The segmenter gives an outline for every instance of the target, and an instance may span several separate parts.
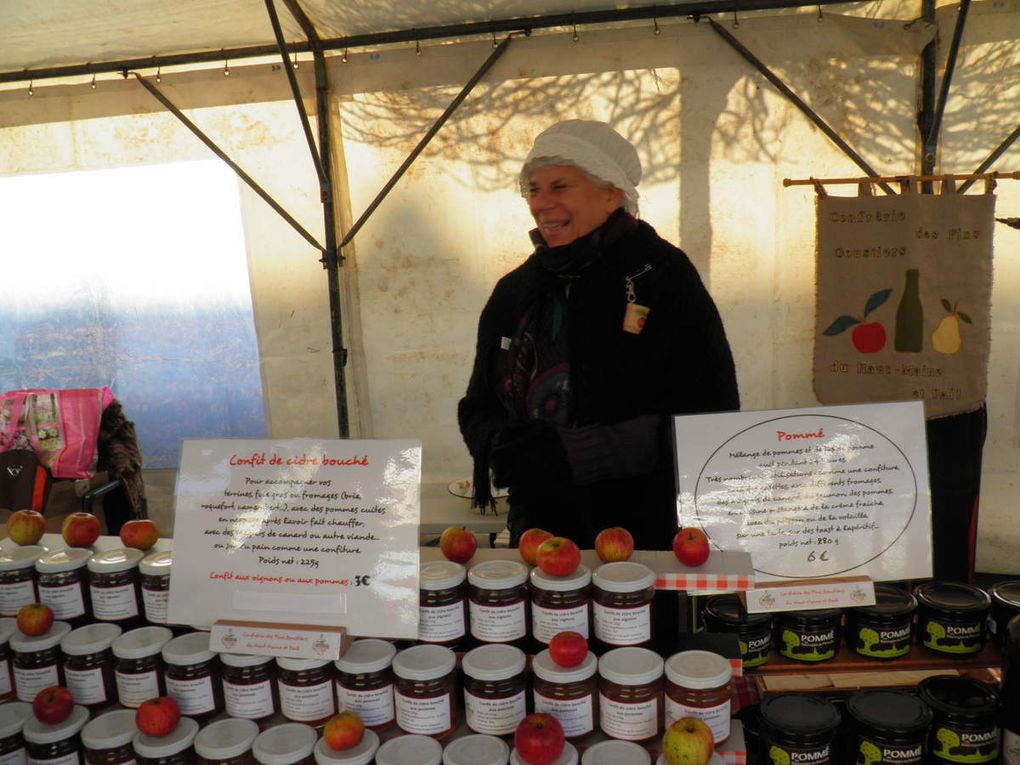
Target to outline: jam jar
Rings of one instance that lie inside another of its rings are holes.
[[[260,732],[258,724],[249,719],[239,719],[229,718],[210,723],[199,731],[193,743],[199,765],[254,765],[252,750],[253,743]]]
[[[76,627],[92,622],[91,603],[89,593],[87,563],[92,554],[90,550],[81,548],[68,548],[63,550],[44,554],[36,561],[35,566],[38,576],[39,602],[48,605],[53,612],[54,618],[68,622]]]
[[[663,723],[663,659],[653,651],[638,647],[626,647],[610,650],[598,659],[599,685],[600,729],[612,738],[641,742],[648,740],[658,735]]]
[[[22,730],[26,721],[33,717],[32,704],[18,701],[10,701],[0,705],[0,765],[25,765],[27,753]]]
[[[128,629],[141,624],[139,563],[144,555],[142,551],[132,548],[120,548],[93,554],[87,564],[90,578],[89,588],[94,620],[117,623]]]
[[[443,753],[443,765],[507,765],[510,753],[509,746],[501,739],[494,736],[483,734],[469,734],[458,738],[445,746]]]
[[[442,765],[442,744],[426,736],[417,734],[405,734],[389,739],[380,746],[376,754],[375,765]]]
[[[817,763],[823,765],[839,762],[835,742],[841,719],[838,709],[828,700],[816,695],[804,693],[779,693],[765,696],[759,706],[759,725],[761,753],[768,753],[773,762]]]
[[[395,696],[395,716],[398,727],[406,733],[421,734],[440,739],[450,734],[456,726],[457,720],[455,693],[455,679],[456,657],[453,651],[445,647],[431,644],[423,644],[405,649],[395,656],[392,667],[396,679]]]
[[[740,598],[735,594],[725,594],[709,598],[706,603],[703,614],[706,626],[710,631],[737,634],[743,669],[758,667],[768,662],[772,644],[772,615],[768,613],[749,614]]]
[[[196,760],[193,743],[200,726],[195,720],[188,717],[181,717],[174,731],[164,736],[156,737],[141,733],[136,733],[133,744],[138,765],[195,765]]]
[[[223,711],[223,691],[221,683],[221,666],[217,653],[209,648],[209,632],[191,632],[174,638],[165,644],[161,653],[165,667],[164,672],[167,694],[178,703],[181,713],[202,722]]]
[[[312,726],[322,726],[336,711],[336,700],[334,684],[334,669],[329,659],[276,658],[279,670],[278,687],[281,714],[284,718],[297,723],[306,723]]]
[[[475,564],[468,572],[469,615],[470,633],[477,640],[484,643],[516,643],[522,646],[527,634],[528,614],[528,569],[522,562],[510,560],[491,560]]]
[[[548,575],[539,568],[534,568],[530,573],[531,595],[532,635],[539,643],[548,644],[554,635],[563,631],[577,632],[587,639],[590,635],[591,611],[591,570],[581,564],[572,574],[562,577]]]
[[[933,713],[926,703],[911,693],[888,689],[861,689],[853,693],[847,700],[845,708],[851,733],[843,747],[844,751],[857,762],[889,763],[894,761],[898,765],[920,765],[925,762],[926,737],[933,719]],[[875,759],[876,750],[880,758]]]
[[[874,605],[849,608],[845,610],[846,624],[845,642],[862,656],[877,659],[893,659],[907,655],[912,648],[913,636],[913,619],[917,606],[916,598],[904,589],[886,584],[875,584],[874,588],[876,601]]]
[[[363,639],[354,641],[335,664],[337,675],[336,686],[339,709],[356,711],[367,727],[380,730],[392,724],[395,720],[394,703],[394,679],[392,671],[392,661],[396,653],[396,648],[392,643],[379,639]]]
[[[161,654],[163,648],[174,636],[169,628],[152,626],[140,628],[124,633],[113,641],[111,648],[115,659],[114,676],[119,703],[124,707],[137,708],[144,700],[167,694],[163,673],[164,665]]]
[[[81,738],[85,753],[86,765],[135,765],[135,756],[132,744],[134,736],[138,733],[136,722],[136,711],[127,709],[119,709],[102,714],[89,721],[81,730]]]
[[[673,655],[665,663],[665,715],[664,724],[667,728],[676,720],[687,717],[694,717],[702,720],[711,729],[716,746],[729,737],[731,722],[732,666],[726,658],[713,652],[700,650],[686,650]]]
[[[46,548],[39,545],[25,545],[8,550],[0,551],[0,616],[15,617],[22,605],[38,602],[36,560],[46,553]]]
[[[807,611],[791,611],[776,613],[774,619],[775,642],[779,653],[783,656],[796,661],[811,662],[819,662],[833,659],[836,655],[840,644],[840,630],[842,613],[841,609],[820,609]]]
[[[918,585],[913,592],[918,601],[917,630],[922,646],[935,653],[948,656],[966,656],[979,653],[984,649],[986,640],[986,620],[991,607],[991,598],[984,590],[969,584],[945,581],[930,581]]]
[[[89,719],[89,711],[81,706],[75,704],[68,718],[57,724],[44,724],[34,717],[26,720],[22,731],[26,744],[27,754],[26,765],[83,765],[83,750],[80,732]]]
[[[301,723],[292,722],[279,725],[262,732],[255,739],[252,749],[255,760],[262,765],[313,765],[314,761],[312,756],[318,737],[314,727]]]
[[[121,635],[121,627],[110,623],[95,623],[72,630],[61,641],[61,647],[66,685],[76,702],[92,710],[117,701],[113,669],[114,659],[111,647],[114,640]]]
[[[141,580],[141,593],[145,619],[148,623],[160,625],[168,623],[167,610],[169,596],[170,578],[172,563],[172,551],[155,551],[147,554],[139,563],[139,569]]]
[[[604,563],[593,573],[593,630],[596,640],[604,646],[639,646],[650,642],[652,635],[652,603],[654,595],[655,573],[643,564],[627,561]]]
[[[15,691],[11,660],[10,640],[17,631],[16,620],[11,618],[0,618],[0,703],[14,697]]]
[[[522,650],[511,645],[491,644],[478,647],[466,653],[462,660],[463,686],[466,724],[475,733],[503,736],[513,734],[518,724],[526,715],[526,656]]]
[[[55,621],[47,632],[38,636],[26,636],[19,632],[11,637],[10,646],[13,657],[13,673],[17,698],[22,701],[32,702],[39,691],[53,685],[64,685],[64,679],[59,645],[62,640],[71,630],[71,626],[65,622]]]
[[[375,755],[380,745],[379,735],[370,729],[366,729],[360,742],[352,747],[342,750],[335,750],[326,743],[324,738],[320,738],[316,744],[313,755],[316,765],[371,765],[375,760]]]
[[[222,682],[225,712],[231,717],[259,721],[267,721],[280,711],[275,662],[271,656],[220,653],[219,657],[222,664]]]
[[[467,631],[467,573],[464,565],[451,561],[432,561],[421,566],[419,577],[419,615],[418,638],[419,642],[434,643],[456,648],[464,639]]]
[[[562,667],[554,662],[547,649],[535,655],[532,661],[534,712],[551,714],[559,720],[568,739],[576,740],[594,731],[598,720],[598,699],[596,675],[598,664],[595,654],[589,651],[583,661],[575,667]]]

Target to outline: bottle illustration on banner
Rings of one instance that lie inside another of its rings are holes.
[[[886,346],[886,331],[884,325],[876,321],[869,322],[865,321],[869,314],[886,302],[892,290],[884,289],[871,295],[866,302],[863,314],[860,318],[848,315],[841,315],[821,333],[826,336],[834,336],[842,333],[851,327],[855,327],[851,335],[851,341],[855,349],[862,354],[876,353]]]
[[[895,350],[901,352],[921,352],[923,345],[923,312],[919,292],[919,270],[914,268],[906,270],[904,291],[897,309],[894,342]]]
[[[931,337],[933,349],[940,353],[949,355],[957,353],[962,346],[962,338],[960,329],[960,320],[968,324],[974,323],[968,314],[958,310],[958,302],[951,303],[943,297],[941,304],[948,314],[940,322]]]

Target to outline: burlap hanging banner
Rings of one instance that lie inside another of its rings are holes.
[[[994,222],[995,195],[926,195],[907,193],[893,196],[817,197],[817,276],[814,359],[814,391],[822,404],[924,400],[928,419],[976,410],[985,401],[990,340],[990,301],[992,281],[992,230]]]

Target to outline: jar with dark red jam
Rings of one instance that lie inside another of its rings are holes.
[[[174,636],[169,628],[152,626],[140,628],[124,633],[113,641],[111,648],[115,658],[114,677],[119,703],[125,707],[136,708],[147,699],[166,695],[162,649]]]
[[[404,733],[425,735],[438,739],[447,737],[456,728],[457,718],[455,692],[457,684],[455,678],[456,656],[452,650],[438,645],[423,644],[399,651],[395,657],[392,666],[396,681],[395,692],[395,715],[397,724]]]
[[[509,560],[488,560],[474,565],[468,572],[469,615],[470,631],[473,638],[484,643],[515,643],[520,647],[526,638],[528,621],[528,568],[521,562]]]
[[[217,653],[209,648],[209,632],[190,632],[172,639],[164,645],[161,654],[165,667],[164,672],[167,694],[178,703],[181,713],[202,722],[223,711],[224,707],[221,679],[221,665]]]
[[[87,563],[90,578],[89,588],[94,620],[116,623],[127,629],[141,625],[141,604],[139,563],[144,555],[142,551],[132,548],[120,548],[93,554]]]
[[[604,564],[598,567],[593,575],[593,633],[597,641],[604,647],[625,646],[641,646],[650,642],[652,635],[652,604],[654,596],[655,572],[643,564],[627,561],[618,561]]]
[[[591,635],[591,570],[581,564],[571,575],[561,577],[548,575],[537,567],[530,571],[532,635],[539,643],[548,644],[554,635],[563,631],[576,632],[587,638]]]
[[[46,724],[33,717],[26,721],[22,730],[26,745],[27,755],[26,759],[27,765],[83,765],[84,755],[80,732],[89,719],[89,711],[81,706],[75,704],[68,718],[58,724]]]
[[[115,702],[117,698],[113,670],[114,659],[111,647],[114,640],[121,635],[121,627],[110,623],[97,623],[73,629],[61,641],[66,685],[77,703],[93,710]]]
[[[155,551],[147,554],[139,563],[139,570],[141,578],[141,593],[145,619],[148,623],[160,625],[168,623],[167,612],[172,562],[172,551]]]
[[[64,680],[60,642],[71,630],[71,626],[65,622],[54,622],[47,632],[38,636],[27,636],[19,632],[13,635],[10,640],[10,646],[13,657],[13,673],[17,698],[22,701],[32,702],[39,691],[54,685],[64,685]]]
[[[418,637],[419,642],[435,643],[454,648],[464,641],[467,631],[467,572],[463,565],[450,561],[433,561],[421,565],[419,579],[419,614]]]
[[[262,765],[314,765],[313,752],[319,735],[312,726],[300,723],[291,722],[282,724],[264,731],[255,739],[252,749],[255,760]]]
[[[8,550],[0,551],[0,617],[15,617],[21,607],[38,601],[36,562],[39,557],[46,553],[46,548],[39,545],[24,545]]]
[[[594,732],[598,722],[597,657],[590,650],[580,664],[574,667],[562,667],[552,660],[546,648],[534,656],[532,662],[532,687],[534,712],[551,714],[559,720],[567,739],[576,740]]]
[[[663,683],[664,661],[658,654],[646,648],[634,647],[623,647],[609,651],[598,659],[600,727],[605,734],[613,738],[638,742],[649,740],[657,736],[662,727],[664,718],[663,695]]]
[[[49,606],[54,614],[54,618],[69,622],[74,628],[92,622],[91,603],[89,593],[87,563],[92,554],[90,550],[81,548],[68,548],[63,550],[44,554],[36,561],[35,566],[38,576],[39,602]]]
[[[86,765],[135,765],[135,755],[132,743],[137,731],[135,710],[119,709],[101,714],[88,722],[83,728],[81,734],[82,743],[84,748]]]
[[[0,765],[25,765],[27,755],[25,742],[22,732],[25,722],[33,717],[32,704],[16,701],[0,704]]]
[[[278,658],[276,662],[279,668],[278,687],[281,714],[286,719],[296,723],[304,723],[311,726],[322,726],[336,711],[334,667],[329,659]]]
[[[497,736],[507,736],[513,734],[518,724],[526,715],[526,656],[522,650],[510,645],[493,644],[480,646],[466,653],[462,658],[463,687],[466,723],[473,732]]]
[[[335,664],[337,672],[336,686],[339,709],[356,711],[367,727],[381,731],[395,721],[394,700],[394,677],[392,671],[392,661],[396,653],[396,648],[392,643],[379,639],[363,639],[354,641]]]
[[[221,653],[219,657],[222,664],[222,680],[225,710],[230,717],[253,720],[258,722],[267,721],[279,712],[279,703],[277,687],[277,667],[272,657],[252,655]]]
[[[253,720],[228,718],[211,723],[199,731],[194,741],[194,747],[199,765],[254,765],[255,761],[252,752],[252,746],[259,733],[259,726]]]
[[[17,631],[16,620],[11,618],[1,618],[0,623],[0,703],[14,697],[15,691],[11,660],[11,654],[9,642],[11,638]]]
[[[138,732],[132,742],[138,765],[195,765],[196,761],[194,746],[194,740],[199,730],[199,723],[188,717],[182,717],[173,731],[165,736],[157,737]]]

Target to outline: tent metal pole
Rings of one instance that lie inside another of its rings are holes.
[[[953,77],[971,0],[961,0],[941,84],[938,100],[935,107],[933,116],[928,132],[925,137],[925,157],[930,153],[933,162],[951,82]]]
[[[880,176],[872,167],[809,106],[798,96],[774,73],[722,25],[708,17],[709,24],[715,32],[758,71],[789,100],[839,148],[870,177]],[[878,184],[887,194],[895,194],[894,190],[886,183],[882,182]]]
[[[979,175],[985,172],[1020,136],[1020,125],[1011,132],[1011,133],[974,171],[974,175]],[[975,181],[977,179],[971,179],[962,184],[958,189],[958,193],[965,193]]]

